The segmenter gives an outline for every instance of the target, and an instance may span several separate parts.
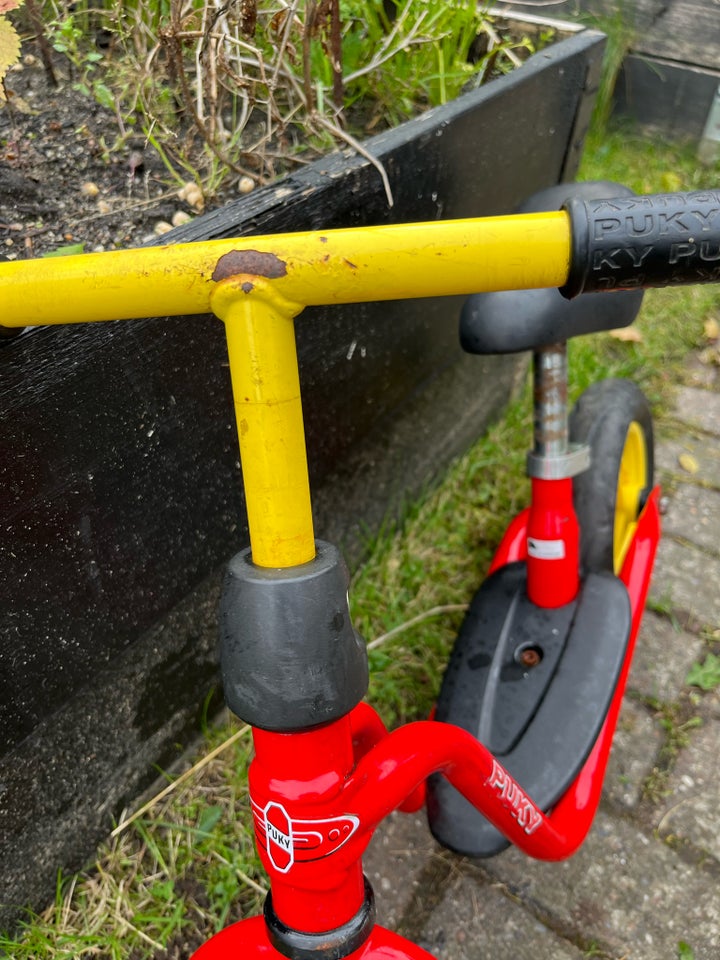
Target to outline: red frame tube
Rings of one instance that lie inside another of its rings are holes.
[[[527,591],[529,599],[537,606],[547,608],[557,608],[571,602],[577,594],[579,587],[579,527],[573,503],[573,487],[571,477],[551,480],[532,477],[531,505],[527,520],[526,542],[527,560]]]

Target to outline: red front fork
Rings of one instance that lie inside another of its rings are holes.
[[[287,735],[254,730],[256,754],[250,769],[250,788],[259,853],[271,880],[273,910],[283,923],[296,930],[320,934],[346,925],[362,909],[365,896],[361,857],[376,827],[387,814],[400,806],[417,807],[418,793],[429,774],[440,772],[512,842],[535,859],[558,860],[572,855],[585,838],[595,813],[651,575],[659,534],[658,490],[653,491],[643,512],[621,574],[631,600],[632,625],[625,663],[606,719],[592,753],[580,773],[549,815],[543,814],[485,747],[466,732],[451,725],[430,721],[415,722],[388,734],[372,707],[360,703],[348,716],[315,730]],[[276,960],[282,955],[269,943],[264,920],[257,918],[226,928],[196,953],[197,960],[228,960],[232,958]],[[348,955],[353,960],[428,960],[427,952],[376,926],[366,943]],[[492,567],[523,558],[528,537],[539,533],[532,526],[532,512],[525,511],[510,527]],[[558,540],[557,520],[539,531],[545,541]]]
[[[572,601],[579,590],[579,527],[573,504],[573,486],[571,478],[549,480],[532,478],[532,505],[528,514],[525,541],[527,545],[527,595],[535,605],[548,608],[560,607]]]

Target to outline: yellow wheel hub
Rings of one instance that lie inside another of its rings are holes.
[[[647,452],[644,434],[640,425],[633,420],[628,429],[621,459],[616,496],[613,545],[613,557],[614,573],[619,573],[636,527],[637,520],[640,510],[640,497],[647,484]]]

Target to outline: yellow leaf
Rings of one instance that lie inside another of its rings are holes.
[[[663,190],[670,192],[679,192],[682,188],[682,182],[680,177],[674,172],[666,171],[661,177],[661,183]]]
[[[638,329],[632,326],[629,326],[609,331],[610,336],[620,341],[629,342],[642,343],[643,339],[642,335]]]
[[[716,318],[710,318],[705,321],[704,328],[704,332],[707,339],[712,340],[717,340],[720,336],[720,324]]]
[[[20,38],[12,25],[5,16],[0,15],[0,100],[4,102],[5,98],[2,82],[10,66],[18,60],[20,52]],[[0,0],[0,4],[4,1]]]
[[[684,453],[678,456],[678,461],[682,469],[691,474],[697,474],[700,468],[699,464],[695,457],[688,453]]]
[[[699,362],[704,365],[709,366],[715,365],[720,366],[720,349],[716,346],[709,346],[699,352],[698,357]]]
[[[21,97],[14,91],[8,91],[12,100],[12,106],[15,111],[28,116],[37,116],[39,112],[33,108]],[[0,87],[0,99],[2,96],[2,90]]]

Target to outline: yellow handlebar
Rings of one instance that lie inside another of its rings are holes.
[[[0,326],[21,326],[209,313],[212,290],[231,275],[269,279],[277,293],[287,300],[304,306],[462,294],[492,290],[562,286],[568,277],[570,253],[569,220],[564,211],[526,215],[299,233],[151,247],[69,257],[0,263]],[[252,293],[252,280],[248,278],[246,295]]]

